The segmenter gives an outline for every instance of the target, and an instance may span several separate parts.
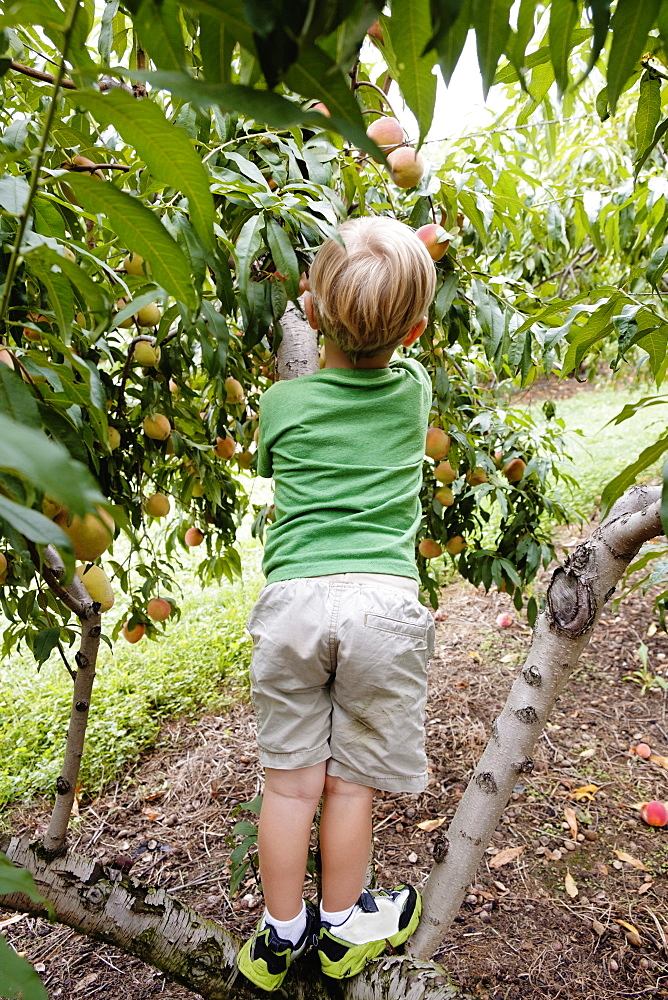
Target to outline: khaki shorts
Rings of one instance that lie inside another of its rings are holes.
[[[408,578],[376,574],[347,573],[277,582],[264,587],[247,624],[254,644],[251,666],[251,692],[257,716],[260,761],[265,767],[295,769],[327,761],[327,772],[343,779],[392,792],[421,791],[426,787],[427,776],[424,746],[424,720],[428,661],[435,643],[432,613],[418,602],[417,583]]]

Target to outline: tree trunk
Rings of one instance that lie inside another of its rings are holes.
[[[532,772],[531,754],[555,702],[590,639],[601,612],[642,543],[663,532],[659,512],[661,487],[634,487],[617,502],[607,520],[589,538],[578,546],[562,567],[556,569],[547,592],[547,607],[537,620],[528,658],[511,690],[505,706],[492,727],[491,738],[446,833],[435,843],[434,865],[423,892],[423,915],[418,929],[407,945],[411,955],[426,958],[436,951],[458,910],[520,774]]]
[[[317,340],[314,330],[310,326],[304,315],[294,304],[290,304],[281,320],[281,327],[283,331],[283,338],[277,351],[277,358],[276,362],[278,378],[282,380],[290,379],[318,371],[319,363]]]
[[[40,892],[53,903],[57,921],[97,939],[102,940],[159,968],[171,978],[210,1000],[241,1000],[248,997],[267,997],[263,991],[256,990],[237,972],[235,958],[242,941],[215,921],[205,918],[173,897],[165,890],[142,885],[138,880],[71,852],[50,861],[45,859],[43,850],[25,838],[2,842],[0,846],[14,863],[32,872]],[[459,1000],[465,996],[451,984],[444,969],[434,963],[411,959],[384,957],[359,976],[343,983],[338,994],[341,1000]],[[294,1000],[326,1000],[331,994],[320,975],[317,956],[313,954],[294,966],[284,990]],[[2,898],[2,906],[42,915],[44,908],[19,894]]]

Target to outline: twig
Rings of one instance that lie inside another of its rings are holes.
[[[15,71],[34,79],[54,85],[57,78],[53,75],[24,65],[12,60],[9,67]],[[68,79],[62,78],[59,83],[59,86],[68,89],[78,89],[75,83]]]
[[[112,170],[129,171],[133,168],[129,165],[113,162],[115,163],[100,163],[87,165],[73,164],[68,164],[67,169],[72,172],[93,172],[97,170]]]

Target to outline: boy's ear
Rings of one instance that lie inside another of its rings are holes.
[[[402,345],[407,347],[413,344],[422,334],[426,328],[428,320],[425,315],[418,323],[414,325],[407,336],[401,341]]]
[[[303,301],[303,308],[310,326],[315,330],[319,330],[319,325],[315,313],[311,291],[304,292]]]

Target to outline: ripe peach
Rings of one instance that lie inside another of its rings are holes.
[[[425,171],[425,161],[421,154],[416,152],[412,147],[402,146],[390,153],[387,158],[389,168],[392,181],[400,188],[407,189],[416,186],[420,181]]]
[[[138,254],[129,253],[124,259],[122,266],[126,273],[135,276],[145,276],[151,274],[151,269],[149,264]]]
[[[329,110],[325,104],[320,101],[312,106],[309,110],[319,112],[327,117],[331,117]]]
[[[8,569],[8,562],[6,557],[4,553],[0,552],[0,584],[4,584],[6,581]]]
[[[467,543],[461,535],[455,535],[446,541],[445,547],[446,551],[452,555],[456,555],[462,552],[467,547]]]
[[[13,359],[10,353],[4,349],[0,349],[0,363],[2,363],[13,369],[14,365]]]
[[[406,141],[406,135],[400,123],[395,117],[385,116],[379,118],[370,124],[367,130],[367,135],[386,153],[390,152],[395,149]]]
[[[194,526],[187,529],[184,536],[185,544],[190,547],[195,547],[201,544],[205,537],[201,530],[197,527]]]
[[[472,470],[469,470],[466,474],[466,481],[472,486],[482,485],[488,481],[487,473],[485,469],[481,467],[477,467]]]
[[[226,401],[227,403],[236,404],[241,404],[245,402],[245,396],[243,388],[240,382],[236,379],[232,377],[228,377],[225,381]]]
[[[112,426],[108,426],[108,445],[110,450],[113,451],[120,445],[121,437],[119,430]]]
[[[643,820],[650,826],[659,827],[665,826],[668,822],[668,810],[663,802],[655,800],[641,804],[640,813]]]
[[[451,506],[454,502],[454,495],[452,489],[448,486],[442,486],[435,494],[435,499],[443,506]]]
[[[440,544],[430,538],[424,538],[419,542],[418,549],[419,553],[426,559],[432,559],[442,555],[443,550]]]
[[[161,352],[159,347],[156,346],[148,341],[142,340],[134,344],[132,360],[137,364],[147,367],[153,367],[157,365],[159,361]]]
[[[126,621],[122,629],[122,636],[131,644],[135,644],[145,635],[146,628],[143,624],[137,623],[131,630],[128,626],[128,622]]]
[[[517,483],[522,479],[526,468],[526,464],[523,459],[518,457],[508,462],[503,469],[503,473],[510,483]]]
[[[450,242],[445,235],[445,231],[440,225],[434,224],[428,224],[419,228],[416,232],[417,237],[425,244],[430,255],[434,261],[440,260],[445,254],[449,248]]]
[[[168,618],[172,611],[172,607],[169,601],[163,598],[153,598],[147,603],[146,612],[149,617],[155,621],[162,622]]]
[[[237,457],[237,461],[240,467],[247,470],[250,469],[253,459],[253,454],[249,451],[242,451]]]
[[[451,443],[451,438],[441,429],[433,426],[428,429],[426,436],[425,453],[429,458],[436,460],[443,459],[448,453]]]
[[[505,612],[499,614],[496,618],[496,625],[499,627],[509,627],[513,625],[514,621],[511,615]]]
[[[382,45],[384,44],[384,38],[382,28],[378,19],[371,24],[367,30],[367,35],[375,39]]]
[[[170,393],[177,393],[179,389],[177,382],[172,379],[170,379],[168,385],[168,386]]]
[[[93,167],[95,162],[81,155],[75,155],[72,159],[70,164],[64,164],[66,169],[71,169],[71,165],[83,167]],[[100,169],[93,171],[88,171],[89,175],[94,177],[100,180],[104,180],[104,174]]]
[[[169,436],[172,430],[170,422],[167,417],[157,412],[153,417],[148,417],[144,418],[142,426],[146,436],[152,439],[160,441],[166,440]]]
[[[100,603],[100,612],[106,612],[113,606],[115,598],[109,578],[101,567],[94,565],[87,568],[83,565],[76,566],[76,574],[82,582],[92,601]]]
[[[648,759],[651,755],[651,748],[645,743],[640,743],[633,748],[636,754],[640,757],[644,759]]]
[[[38,331],[25,326],[23,329],[23,337],[28,340],[35,342],[38,342],[42,340],[42,334]],[[36,314],[28,314],[27,319],[34,324],[40,324],[49,322],[45,316]]]
[[[155,493],[148,497],[144,503],[144,509],[149,516],[156,518],[164,517],[170,512],[170,501],[168,497],[160,493]]]
[[[110,514],[98,505],[95,514],[90,513],[81,518],[75,514],[68,524],[68,511],[63,507],[54,520],[71,540],[76,558],[81,562],[94,562],[108,548],[112,541],[115,523]]]
[[[235,452],[236,448],[236,443],[231,436],[227,435],[225,438],[217,437],[214,449],[217,456],[225,460],[229,460]]]
[[[151,303],[139,309],[135,317],[141,327],[156,327],[160,322],[162,313],[160,308],[155,303]]]
[[[448,460],[444,462],[440,462],[434,469],[434,475],[437,481],[445,485],[449,485],[457,478],[457,474]]]

